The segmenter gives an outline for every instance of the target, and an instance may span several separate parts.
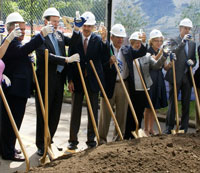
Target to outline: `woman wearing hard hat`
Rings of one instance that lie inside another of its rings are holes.
[[[166,89],[163,72],[162,73],[162,68],[161,68],[157,70],[150,70],[150,73],[153,83],[150,88],[149,93],[151,99],[154,107],[156,109],[167,107],[167,100]],[[152,56],[156,58],[156,56],[159,52],[162,44],[163,44],[163,38],[164,38],[162,34],[159,30],[155,29],[150,32],[150,36],[149,43],[150,47],[149,47],[148,51]],[[144,130],[147,136],[150,134],[150,135],[154,135],[155,133],[153,129],[154,117],[153,113],[149,105],[147,105],[146,109],[145,107],[144,118]],[[168,65],[165,61],[164,67],[167,71],[171,66],[171,62],[168,63]]]
[[[138,51],[140,48],[142,43],[141,34],[140,32],[135,32],[130,36],[129,40],[131,45],[128,49],[124,49],[122,52],[126,60],[128,65],[130,78],[129,83],[130,97],[138,119],[139,127],[140,128],[141,128],[141,124],[145,107],[147,105],[147,101],[143,86],[141,81],[135,63],[131,60],[133,59],[132,54],[129,53],[133,51],[133,50]],[[136,59],[136,62],[140,68],[140,70],[143,76],[147,89],[149,90],[151,85],[153,84],[152,80],[150,76],[150,69],[158,69],[162,67],[166,59],[166,55],[164,56],[159,56],[158,60],[156,60],[152,57],[150,53],[147,53],[147,54],[143,56]],[[131,132],[135,130],[135,125],[134,127],[135,122],[132,115],[131,111],[129,110],[127,114],[126,129],[125,134],[125,139],[129,139],[126,136],[129,136],[129,138],[133,138],[133,136],[130,136]]]

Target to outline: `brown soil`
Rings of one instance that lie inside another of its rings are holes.
[[[138,172],[143,172],[147,173],[152,172],[162,172],[179,173],[188,172],[186,173],[200,172],[200,133],[196,134],[189,134],[167,135],[157,136],[146,138],[142,138],[134,140],[126,141],[114,142],[102,145],[96,148],[88,150],[83,151],[72,155],[68,155],[49,164],[43,167],[34,168],[31,172],[45,172],[60,173],[85,172],[89,173],[112,172],[131,172],[129,173]]]

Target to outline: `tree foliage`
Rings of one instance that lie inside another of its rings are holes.
[[[6,16],[11,13],[15,11],[18,11],[28,23],[32,20],[33,22],[37,24],[42,22],[42,15],[45,10],[49,7],[55,7],[60,12],[61,16],[68,16],[75,17],[75,13],[76,11],[80,11],[80,15],[81,14],[86,11],[90,11],[94,13],[97,21],[104,21],[105,17],[106,4],[106,0],[75,0],[77,1],[71,0],[4,0],[2,5],[3,7],[2,11],[3,15],[3,19],[5,20]]]
[[[121,23],[126,29],[126,31],[129,35],[135,31],[140,29],[144,27],[147,23],[145,20],[145,18],[142,14],[142,12],[139,6],[140,5],[135,5],[135,0],[121,0],[118,5],[117,4],[116,10],[114,14],[115,14],[115,23]]]

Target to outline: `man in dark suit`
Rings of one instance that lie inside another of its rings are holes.
[[[79,53],[80,57],[80,63],[83,73],[91,103],[92,108],[96,124],[98,119],[98,102],[99,88],[98,83],[90,65],[89,60],[92,60],[93,62],[99,77],[103,83],[103,65],[108,59],[106,55],[109,51],[108,45],[106,41],[106,34],[107,36],[106,30],[103,26],[101,34],[101,38],[92,32],[93,29],[96,22],[95,17],[91,12],[86,12],[82,15],[86,20],[86,21],[82,28],[82,33],[76,45],[71,47],[69,50],[69,56],[75,53]],[[69,81],[69,91],[72,92],[72,105],[70,125],[70,133],[69,144],[68,148],[74,150],[72,149],[77,149],[78,139],[77,135],[79,130],[80,124],[82,105],[84,94],[79,73],[76,62],[75,64],[70,64],[70,70],[68,79]],[[88,111],[88,123],[87,140],[86,144],[90,147],[96,146],[95,135],[92,124],[91,119]]]
[[[15,121],[19,130],[21,125],[25,111],[27,100],[30,96],[31,87],[33,78],[32,77],[32,70],[30,57],[28,55],[37,48],[42,45],[44,40],[43,36],[46,36],[48,33],[53,31],[52,27],[49,26],[42,28],[42,32],[34,37],[27,43],[23,46],[21,42],[24,38],[26,25],[24,20],[20,14],[15,12],[10,14],[7,18],[6,21],[8,33],[10,33],[15,28],[15,24],[18,24],[23,34],[19,37],[14,39],[10,44],[3,58],[5,64],[5,68],[4,73],[8,76],[11,81],[11,87],[7,88],[4,88],[4,92],[12,113]],[[2,158],[6,160],[20,161],[24,161],[24,158],[17,154],[15,148],[16,137],[7,114],[7,112],[3,104],[2,105],[1,116],[2,120],[1,135]]]
[[[74,44],[78,38],[80,34],[77,27],[75,33],[74,31],[72,38],[65,37],[62,33],[57,30],[59,24],[60,16],[59,12],[54,8],[49,8],[44,12],[43,17],[46,26],[49,21],[53,25],[54,29],[54,33],[50,34],[46,37],[43,45],[39,47],[36,51],[37,59],[37,68],[36,72],[37,74],[43,100],[44,100],[44,92],[45,88],[44,84],[45,78],[45,66],[44,53],[45,49],[48,49],[50,54],[49,57],[48,73],[49,77],[48,81],[49,89],[49,129],[51,137],[53,143],[53,138],[57,128],[59,122],[61,111],[63,98],[64,84],[66,82],[67,68],[67,64],[75,61],[79,61],[79,54],[72,55],[71,57],[66,57],[66,52],[65,47],[66,45],[70,46]],[[42,156],[44,151],[44,123],[42,114],[41,109],[37,95],[36,96],[36,102],[37,120],[36,141],[36,145],[38,149],[37,154]],[[63,58],[59,57],[63,56]]]
[[[189,68],[189,66],[195,66],[196,62],[196,46],[195,42],[191,40],[191,35],[190,37],[189,33],[192,27],[192,23],[190,19],[186,18],[180,22],[179,26],[180,34],[177,38],[173,40],[171,44],[173,45],[177,45],[177,49],[173,50],[176,55],[177,59],[175,62],[176,79],[177,93],[181,92],[182,113],[180,129],[185,131],[185,133],[186,133],[188,129],[189,115],[190,99],[192,86],[190,73]],[[173,81],[172,68],[167,71],[165,78],[169,83],[169,108],[167,113],[166,124],[166,128],[165,133],[170,134],[172,129],[174,128],[175,118],[174,92]]]

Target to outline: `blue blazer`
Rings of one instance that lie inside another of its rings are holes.
[[[6,93],[7,94],[16,96],[26,98],[30,97],[32,82],[33,82],[32,69],[30,57],[28,55],[42,44],[44,39],[40,34],[39,34],[34,37],[27,43],[23,46],[20,41],[16,38],[11,42],[3,58],[1,59],[3,60],[5,64],[5,68],[4,73],[11,81],[11,86],[7,88],[3,89]]]
[[[109,42],[103,43],[100,37],[93,33],[92,34],[88,43],[87,52],[85,56],[84,52],[82,40],[82,36],[81,34],[76,44],[69,48],[69,54],[70,56],[76,53],[79,53],[80,57],[80,63],[83,74],[83,76],[86,69],[87,73],[87,77],[91,91],[95,93],[99,92],[100,88],[97,81],[93,71],[90,65],[89,60],[92,60],[96,69],[98,75],[103,85],[104,85],[104,81],[103,66],[105,64],[109,61]],[[79,72],[76,63],[71,63],[70,65],[69,63],[69,68],[68,81],[72,80],[74,84],[75,92],[82,92],[83,90]]]
[[[145,55],[147,51],[147,47],[146,47],[142,45],[139,51],[135,51],[130,47],[132,46],[123,46],[121,49],[123,55],[127,63],[127,64],[129,71],[129,75],[128,80],[134,81],[133,66],[133,59],[135,59],[139,57],[141,57]],[[116,81],[117,73],[117,72],[115,68],[114,63],[110,68],[110,64],[106,64],[108,65],[104,66],[105,80],[105,90],[108,97],[108,98],[112,98],[113,96]],[[111,44],[110,48],[113,52],[113,48]]]

